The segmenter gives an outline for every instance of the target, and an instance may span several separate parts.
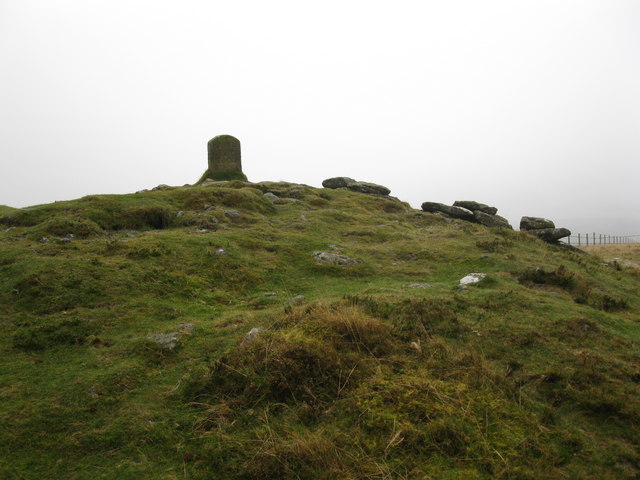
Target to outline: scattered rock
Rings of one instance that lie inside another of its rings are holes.
[[[182,335],[177,332],[173,332],[166,334],[156,333],[147,335],[146,338],[154,342],[163,348],[167,350],[173,350],[177,346],[178,342]]]
[[[520,223],[520,230],[529,230],[552,229],[556,227],[553,221],[544,218],[538,217],[534,217],[522,216]]]
[[[473,201],[455,201],[453,205],[454,206],[465,208],[473,212],[479,211],[489,215],[496,215],[498,210],[496,207],[488,206],[488,205]]]
[[[406,288],[421,289],[433,288],[433,285],[426,283],[413,283],[405,285]]]
[[[327,265],[350,266],[358,265],[358,261],[349,257],[345,255],[327,252],[316,251],[311,255],[318,263]]]
[[[543,228],[541,229],[526,230],[529,233],[535,235],[547,242],[552,243],[556,242],[560,239],[571,235],[571,231],[565,228]]]
[[[176,213],[176,217],[181,217],[183,216],[185,212],[183,211],[179,211]]]
[[[482,225],[493,228],[504,228],[513,229],[507,220],[503,217],[493,214],[495,215],[485,213],[479,210],[477,210],[472,213],[476,222]]]
[[[634,262],[630,260],[622,258],[611,258],[606,260],[607,264],[608,264],[625,268],[640,269],[640,264]]]
[[[241,343],[241,344],[245,344],[250,342],[256,339],[259,334],[264,331],[264,329],[259,327],[255,327],[250,330],[244,338]]]
[[[339,188],[344,188],[349,185],[347,184],[356,183],[356,180],[348,177],[335,177],[324,180],[321,185],[326,188],[336,189]]]
[[[478,283],[484,279],[487,275],[488,274],[483,273],[471,273],[466,276],[461,279],[460,279],[459,283],[461,286],[465,286]]]
[[[221,247],[219,247],[214,250],[214,254],[217,256],[224,256],[226,255],[226,251]]]
[[[203,208],[206,211],[210,211],[215,209],[216,207],[211,205],[205,204]]]
[[[151,189],[153,191],[161,191],[170,190],[175,188],[165,184],[161,184]]]
[[[209,230],[205,228],[201,228],[203,229],[199,229],[195,230],[195,233],[207,233]]]
[[[267,192],[262,195],[266,198],[272,203],[276,203],[280,198],[278,196],[271,192]]]
[[[47,243],[49,242],[49,238],[45,236],[44,236],[40,238],[39,242],[42,243]]]
[[[328,248],[335,251],[341,251],[342,249],[342,247],[340,247],[334,244],[330,244],[326,246],[328,247]]]
[[[177,326],[177,330],[181,333],[186,334],[190,334],[194,331],[195,327],[195,325],[191,323],[183,323]]]
[[[228,217],[234,219],[241,217],[241,215],[239,211],[232,209],[226,209],[222,212]]]
[[[300,304],[304,302],[305,298],[305,296],[303,295],[296,295],[290,299],[290,303],[293,304]]]
[[[277,293],[272,291],[270,292],[265,292],[263,295],[263,296],[268,297],[273,297],[277,296]]]

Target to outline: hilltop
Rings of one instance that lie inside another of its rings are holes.
[[[236,180],[181,187],[165,187],[128,195],[102,195],[20,209],[0,207],[0,316],[4,333],[0,338],[0,476],[4,479],[470,479],[637,478],[640,474],[640,305],[637,270],[506,228],[492,228],[413,209],[401,200],[340,189],[321,189],[283,182],[250,183]],[[459,280],[472,272],[487,274],[481,282],[461,289]]]

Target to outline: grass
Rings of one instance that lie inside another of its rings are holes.
[[[616,258],[623,258],[636,263],[640,263],[640,243],[634,242],[635,243],[619,244],[610,244],[600,245],[584,246],[579,248],[592,254],[605,259]]]
[[[288,183],[254,184],[231,182],[222,185],[185,187],[127,195],[102,195],[24,209],[0,209],[0,318],[5,334],[0,339],[0,475],[8,479],[141,479],[299,479],[636,478],[640,473],[639,443],[640,382],[638,274],[606,263],[598,256],[549,245],[525,233],[491,229],[414,210],[402,202],[347,191],[318,189]],[[361,261],[351,268],[317,264],[311,256],[314,251],[334,251]],[[183,332],[174,350],[165,350],[146,338],[149,333]],[[458,280],[472,271],[488,273],[487,280],[464,291],[457,288]],[[268,191],[296,201],[274,205],[262,195]],[[264,329],[252,342],[242,340],[254,326]],[[178,327],[186,322],[196,326],[190,335]],[[431,288],[410,288],[414,283],[429,283]]]

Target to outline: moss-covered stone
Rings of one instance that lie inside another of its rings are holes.
[[[234,137],[229,135],[220,135],[211,139],[208,143],[208,163],[209,171],[213,174],[232,171],[242,171],[241,162],[241,152],[240,141]]]

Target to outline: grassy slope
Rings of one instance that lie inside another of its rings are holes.
[[[84,479],[451,478],[635,478],[640,472],[639,442],[640,382],[638,273],[603,266],[596,257],[545,244],[520,232],[490,229],[413,210],[401,202],[344,191],[316,189],[285,184],[247,186],[238,181],[224,186],[182,188],[121,196],[105,195],[17,210],[4,210],[0,238],[0,319],[2,323],[0,385],[0,477],[10,479]],[[176,351],[166,352],[144,338],[150,333],[175,331],[180,323],[195,323],[195,332],[182,338]],[[310,255],[317,250],[331,251],[331,245],[362,263],[350,268],[317,265]],[[456,288],[459,279],[471,272],[487,272],[490,278],[464,292]],[[299,200],[289,205],[272,205],[261,193],[268,190]],[[243,336],[257,325],[266,329],[254,342],[240,345]],[[408,288],[407,284],[427,282],[433,288]],[[290,305],[294,295],[305,295],[302,304]],[[228,209],[240,211],[240,218],[230,218]]]

